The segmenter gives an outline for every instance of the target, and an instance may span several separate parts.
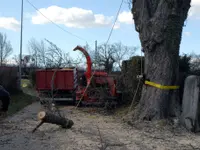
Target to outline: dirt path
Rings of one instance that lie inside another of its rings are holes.
[[[200,135],[194,135],[184,131],[178,130],[175,132],[171,132],[165,129],[160,129],[155,126],[152,128],[147,127],[142,129],[131,128],[130,126],[124,124],[118,119],[111,116],[104,116],[99,114],[84,112],[91,109],[74,110],[73,107],[67,107],[63,109],[63,110],[67,117],[73,120],[75,124],[72,129],[66,130],[62,129],[55,125],[45,124],[40,127],[33,135],[31,132],[32,130],[37,124],[36,116],[38,111],[40,110],[40,106],[38,103],[34,103],[23,110],[14,116],[7,119],[4,122],[0,123],[0,150],[106,150],[154,150],[192,150],[200,148]]]

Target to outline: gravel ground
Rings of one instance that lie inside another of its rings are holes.
[[[47,124],[43,124],[35,133],[31,133],[34,127],[38,124],[37,117],[37,112],[41,109],[39,103],[34,103],[27,107],[15,115],[6,119],[2,122],[0,122],[0,150],[195,150],[200,149],[200,136],[189,133],[181,129],[172,130],[167,127],[162,128],[157,126],[154,124],[146,124],[143,126],[139,126],[141,128],[131,127],[123,123],[119,118],[112,116],[106,116],[96,113],[90,108],[83,108],[76,110],[71,106],[63,108],[62,111],[66,116],[68,118],[73,120],[75,124],[71,129],[66,130],[59,127],[55,125]]]

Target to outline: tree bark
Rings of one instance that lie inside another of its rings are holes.
[[[144,50],[145,60],[145,75],[146,79],[159,84],[164,85],[175,85],[178,83],[179,61],[179,48],[181,40],[182,33],[182,29],[184,25],[184,21],[186,20],[191,0],[132,0],[132,10],[133,18],[135,22],[135,28],[139,35],[142,46]],[[176,108],[178,100],[178,90],[163,90],[150,86],[144,85],[140,102],[135,111],[134,115],[134,119],[143,119],[147,120],[162,119],[168,118],[170,116],[175,116],[179,115],[179,108]]]
[[[38,117],[42,122],[46,123],[50,123],[58,125],[60,125],[64,128],[71,128],[73,125],[74,124],[73,121],[62,117],[57,116],[51,113],[48,113],[43,111],[38,113]]]

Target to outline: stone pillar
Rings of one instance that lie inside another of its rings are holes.
[[[193,132],[199,132],[200,130],[200,77],[192,75],[192,76],[187,77],[185,81],[184,92],[183,96],[182,109],[181,120],[181,124],[187,129]]]

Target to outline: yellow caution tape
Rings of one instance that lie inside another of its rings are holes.
[[[145,81],[145,84],[148,85],[161,89],[166,90],[174,90],[179,89],[179,86],[164,86],[153,82],[147,81]]]

